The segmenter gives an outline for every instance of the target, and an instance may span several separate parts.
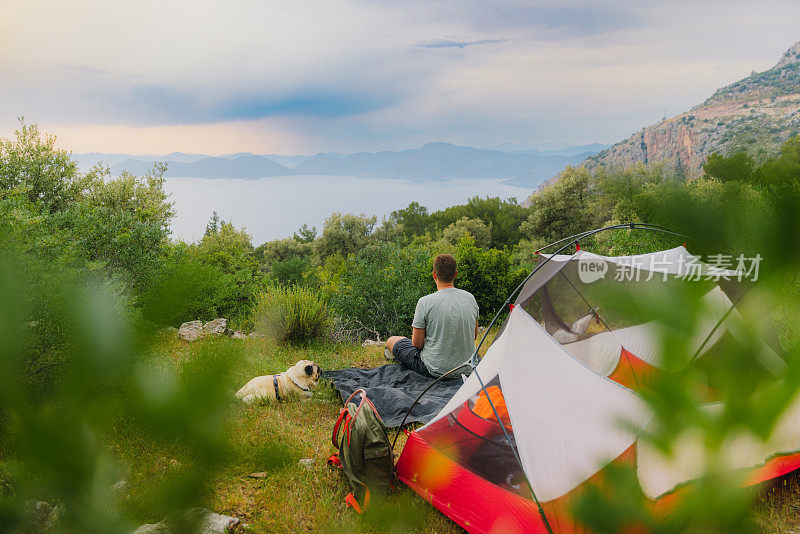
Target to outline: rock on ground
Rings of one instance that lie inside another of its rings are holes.
[[[362,347],[383,346],[385,343],[379,340],[375,340],[367,339],[362,343]]]
[[[27,511],[32,519],[34,524],[38,526],[41,530],[47,530],[53,528],[61,515],[63,510],[63,505],[59,504],[52,506],[48,503],[44,501],[28,501],[26,504]]]
[[[197,320],[183,323],[178,330],[178,336],[182,339],[188,342],[193,342],[202,337],[202,329],[203,325],[201,321]]]
[[[201,320],[192,321],[183,323],[177,332],[180,338],[188,342],[192,342],[209,335],[225,335],[231,332],[227,329],[227,319],[223,318],[217,318],[204,324]]]
[[[196,527],[195,532],[202,534],[224,534],[230,532],[234,532],[240,525],[240,520],[237,518],[215,513],[203,508],[195,508],[184,511],[184,518],[196,521]],[[159,533],[166,534],[171,532],[170,524],[171,522],[168,517],[158,523],[152,524],[146,524],[141,526],[132,533],[135,534],[155,534]]]
[[[217,318],[213,320],[206,323],[202,326],[202,330],[203,334],[208,335],[224,335],[228,332],[227,325],[227,319],[223,318]]]
[[[125,493],[129,490],[129,485],[127,481],[123,479],[117,482],[110,486],[110,492],[115,495],[119,495]]]

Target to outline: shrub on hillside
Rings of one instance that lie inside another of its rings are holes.
[[[409,335],[417,299],[435,290],[430,274],[432,267],[432,260],[435,255],[428,246],[420,244],[402,247],[396,244],[381,242],[363,249],[345,259],[335,256],[325,263],[322,273],[324,291],[330,295],[331,301],[342,318],[353,323],[371,334],[377,333],[383,338],[389,335]]]
[[[162,259],[148,289],[139,297],[138,302],[144,318],[158,325],[168,325],[177,326],[183,322],[198,319],[209,320],[219,316],[231,318],[230,312],[235,313],[235,307],[230,305],[237,300],[235,294],[230,294],[236,288],[224,285],[225,275],[219,267],[203,263],[193,251],[192,247],[184,243],[169,244],[166,255]]]
[[[311,286],[318,284],[318,281],[315,270],[310,259],[300,256],[296,256],[283,261],[276,261],[272,263],[269,273],[269,278],[278,285],[288,287],[300,285]]]
[[[326,262],[322,272],[324,290],[343,319],[351,321],[370,334],[377,333],[383,338],[389,335],[409,335],[416,305],[419,298],[435,291],[436,287],[431,276],[433,260],[438,253],[453,253],[458,263],[458,272],[455,285],[472,293],[478,302],[482,320],[492,317],[514,287],[524,278],[528,271],[516,266],[511,252],[477,247],[472,236],[465,236],[455,250],[428,243],[419,243],[402,246],[392,243],[381,243],[370,246],[344,260]]]
[[[329,336],[333,322],[331,314],[327,304],[318,294],[306,288],[296,286],[288,288],[271,288],[261,293],[257,297],[253,313],[253,320],[257,329],[270,338],[282,343],[300,343],[324,339]]]
[[[286,261],[296,257],[309,258],[313,255],[313,244],[309,242],[302,242],[292,238],[265,242],[254,250],[254,254],[259,263],[259,268],[263,271],[269,271],[273,263],[277,261]]]
[[[483,249],[477,246],[471,236],[466,236],[460,241],[455,254],[458,266],[455,286],[468,291],[474,295],[480,308],[480,316],[482,320],[490,320],[508,297],[509,293],[525,278],[529,270],[515,266],[510,252],[493,249]]]
[[[55,146],[56,140],[55,136],[41,134],[36,125],[27,125],[20,119],[20,128],[16,130],[14,139],[0,139],[0,191],[16,190],[24,193],[31,202],[39,205],[43,210],[56,211],[83,197],[89,180],[79,173],[77,162],[71,160],[68,152]]]

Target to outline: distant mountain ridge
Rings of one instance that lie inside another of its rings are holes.
[[[325,175],[346,175],[376,178],[394,178],[424,181],[442,181],[456,179],[504,179],[507,184],[529,187],[535,186],[545,179],[569,165],[578,163],[605,145],[585,145],[550,151],[527,150],[505,151],[466,147],[440,142],[431,142],[417,149],[350,154],[318,154],[314,156],[287,156],[241,153],[213,156],[198,154],[173,153],[165,156],[134,156],[122,154],[78,154],[74,156],[83,169],[100,162],[109,165],[113,174],[127,171],[137,174],[144,174],[153,168],[154,162],[167,162],[166,177],[227,178],[252,178],[286,176],[306,174]]]
[[[216,157],[207,157],[191,162],[167,161],[168,166],[166,176],[173,177],[216,178],[222,177],[237,178],[254,178],[290,175],[292,171],[287,167],[279,164],[263,156],[250,155],[232,158]],[[153,168],[154,162],[135,159],[128,159],[110,167],[111,171],[116,174],[125,170],[140,175],[144,174]]]
[[[584,163],[589,170],[601,167],[619,168],[639,163],[648,164],[662,162],[693,176],[700,175],[705,158],[715,152],[726,154],[740,150],[756,153],[774,153],[789,138],[800,133],[800,41],[788,49],[775,66],[764,72],[756,73],[718,90],[704,102],[681,114],[640,130],[629,138],[591,156]]]
[[[469,178],[499,178],[512,179],[535,172],[544,177],[552,170],[556,172],[586,156],[543,155],[472,148],[432,141],[419,148],[394,152],[361,153],[343,156],[320,154],[298,164],[293,170],[299,174],[352,175],[372,177],[413,179],[419,180]]]

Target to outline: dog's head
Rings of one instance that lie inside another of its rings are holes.
[[[294,376],[299,380],[301,380],[312,388],[316,387],[318,381],[320,377],[321,369],[315,362],[308,360],[301,360],[294,365],[292,369]]]

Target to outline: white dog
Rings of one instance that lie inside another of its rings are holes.
[[[312,361],[306,360],[301,360],[284,372],[276,375],[259,376],[251,380],[236,392],[236,397],[248,404],[261,400],[271,402],[284,400],[292,396],[297,396],[303,399],[310,399],[317,385],[320,375],[320,367]]]

